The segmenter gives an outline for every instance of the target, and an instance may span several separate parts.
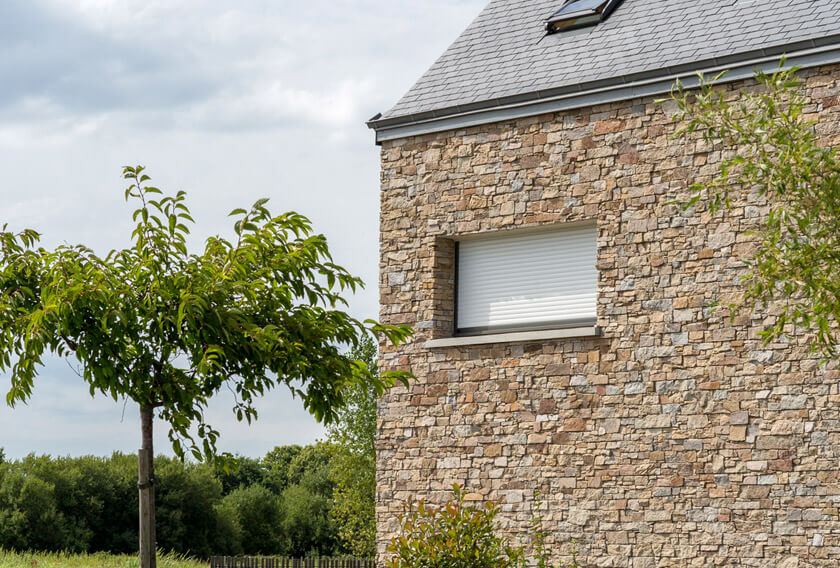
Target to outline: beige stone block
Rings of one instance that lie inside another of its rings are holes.
[[[671,426],[673,419],[671,415],[665,414],[658,414],[656,415],[651,415],[645,416],[641,422],[640,427],[646,429],[667,428]]]
[[[791,437],[785,436],[766,436],[762,435],[757,437],[756,442],[756,448],[760,450],[769,449],[787,449],[791,447],[792,443]]]
[[[731,425],[745,425],[749,423],[749,412],[745,411],[734,412],[734,413],[730,415],[730,419],[729,421]]]
[[[620,420],[616,419],[607,419],[602,421],[602,423],[605,433],[615,433],[619,431],[620,427]]]
[[[562,489],[574,489],[577,485],[577,479],[573,477],[568,477],[564,478],[558,478],[558,487]]]
[[[729,430],[729,439],[733,441],[740,442],[744,442],[746,438],[747,426],[731,426]]]
[[[483,448],[485,458],[486,457],[498,457],[501,453],[501,444],[490,444]]]

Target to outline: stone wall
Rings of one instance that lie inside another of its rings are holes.
[[[687,184],[714,171],[721,153],[699,141],[674,140],[669,108],[648,98],[384,143],[382,150],[381,316],[385,322],[411,324],[417,330],[413,342],[398,349],[383,347],[383,367],[409,369],[418,377],[409,389],[395,388],[383,398],[380,409],[378,517],[382,549],[396,528],[401,502],[409,496],[445,501],[454,482],[465,486],[472,499],[502,501],[504,531],[527,535],[533,489],[542,490],[558,560],[568,552],[570,539],[578,540],[585,566],[647,567],[706,566],[837,566],[840,562],[840,383],[835,365],[822,366],[809,354],[807,337],[764,346],[755,334],[766,323],[765,316],[740,315],[731,323],[727,309],[711,310],[709,303],[737,299],[740,258],[754,246],[747,234],[764,212],[755,196],[745,197],[728,215],[712,217],[701,205],[686,213],[670,201],[686,197]],[[452,237],[468,234],[589,219],[598,222],[599,321],[604,337],[427,349],[423,341],[452,334]],[[803,72],[825,143],[840,143],[839,66]],[[755,88],[753,83],[738,83],[732,88]]]

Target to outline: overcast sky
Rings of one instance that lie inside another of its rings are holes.
[[[363,121],[393,104],[484,6],[484,0],[11,0],[0,0],[0,224],[38,229],[48,247],[63,242],[88,244],[101,253],[127,244],[130,207],[123,201],[122,165],[143,163],[160,188],[188,191],[197,244],[210,234],[230,234],[227,212],[267,195],[274,211],[295,210],[311,217],[317,230],[327,235],[337,261],[365,279],[368,288],[353,298],[351,312],[363,318],[377,315],[378,149]],[[12,458],[33,452],[57,455],[108,454],[115,450],[130,452],[140,445],[137,408],[90,395],[86,387],[63,360],[51,360],[41,371],[31,403],[13,409],[0,405],[0,444]],[[310,443],[324,432],[285,391],[275,391],[260,402],[261,419],[252,427],[238,425],[229,410],[231,401],[222,397],[211,407],[211,421],[222,431],[222,449],[258,457],[277,444]],[[156,449],[169,452],[164,429],[159,423]],[[8,377],[0,375],[3,393],[8,390]]]

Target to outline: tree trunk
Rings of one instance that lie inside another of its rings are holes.
[[[154,412],[152,408],[142,406],[140,410],[141,420],[142,446],[138,453],[139,474],[138,478],[139,498],[139,532],[140,568],[156,568],[155,502],[155,489],[153,435],[153,426]]]

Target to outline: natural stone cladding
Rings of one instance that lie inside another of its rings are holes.
[[[701,205],[686,213],[673,201],[687,198],[687,185],[714,172],[722,153],[698,140],[674,139],[673,106],[646,98],[383,143],[382,149],[381,240],[381,316],[385,322],[413,325],[417,335],[407,346],[383,347],[381,366],[411,370],[417,377],[409,389],[397,386],[382,398],[379,413],[377,510],[380,552],[397,528],[401,502],[411,496],[437,502],[448,499],[452,483],[464,484],[471,500],[503,502],[502,527],[513,536],[528,535],[533,489],[540,489],[546,504],[546,524],[559,561],[568,553],[571,538],[578,540],[583,565],[638,568],[698,566],[840,566],[840,384],[836,364],[820,365],[802,333],[790,341],[764,345],[756,334],[773,316],[744,313],[731,320],[728,309],[711,307],[738,299],[743,257],[756,245],[749,234],[766,210],[753,194],[738,202],[729,214],[713,217]],[[591,219],[598,223],[598,321],[603,337],[426,349],[424,340],[451,335],[453,315],[452,238],[468,234],[565,223]],[[840,66],[802,71],[813,106],[808,110],[826,144],[840,144]],[[757,88],[753,81],[728,86],[733,97],[742,88]]]

